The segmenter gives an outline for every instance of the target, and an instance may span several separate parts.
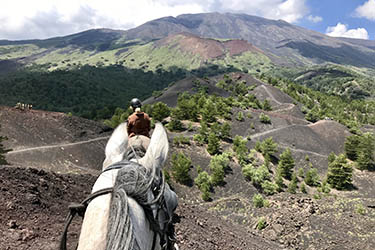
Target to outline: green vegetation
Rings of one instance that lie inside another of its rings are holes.
[[[10,151],[12,150],[9,149],[5,149],[4,145],[1,143],[6,140],[7,140],[7,137],[3,136],[0,135],[0,165],[7,165],[8,163],[5,158],[5,154]],[[0,128],[1,130],[1,126]]]
[[[366,133],[358,135],[352,135],[347,137],[345,143],[345,151],[347,158],[356,162],[356,166],[361,170],[371,170],[375,168],[375,155],[374,157],[375,149],[375,136],[371,133]]]
[[[174,153],[172,156],[172,161],[171,159],[172,167],[172,173],[171,173],[174,179],[178,182],[182,184],[188,184],[191,180],[190,174],[189,174],[192,163],[191,159],[187,156],[186,156],[182,153]]]
[[[182,146],[183,145],[190,145],[190,140],[189,138],[182,135],[178,135],[180,136],[175,136],[173,139],[173,144],[178,147]]]
[[[208,139],[207,150],[210,155],[214,155],[219,153],[220,151],[220,141],[216,134],[212,132],[210,132],[208,136]]]
[[[194,181],[195,183],[202,193],[202,198],[204,201],[208,201],[210,198],[210,191],[212,187],[211,179],[209,175],[206,171],[201,171],[195,179]]]
[[[136,97],[144,99],[152,95],[152,91],[166,87],[171,82],[185,77],[185,74],[162,71],[157,74],[136,69],[128,69],[121,66],[96,67],[92,66],[84,66],[70,70],[58,70],[50,72],[43,70],[43,68],[34,66],[28,69],[20,70],[14,73],[0,76],[0,104],[4,105],[13,106],[18,102],[28,103],[33,104],[34,109],[40,109],[52,111],[71,112],[75,115],[77,115],[92,119],[106,119],[112,116],[116,107],[128,108],[131,98]]]
[[[280,159],[278,167],[280,172],[281,176],[286,178],[289,179],[291,178],[295,164],[294,160],[291,154],[291,152],[289,148],[288,148],[280,155]]]
[[[305,176],[304,181],[307,185],[312,186],[319,186],[320,184],[320,178],[318,174],[318,172],[316,168],[310,168],[307,172]]]
[[[327,181],[332,187],[340,190],[345,189],[351,187],[352,183],[352,174],[353,170],[351,166],[347,161],[345,157],[345,155],[341,154],[335,158],[335,160],[331,162],[328,166]]]
[[[288,186],[288,192],[294,194],[296,193],[298,186],[298,182],[297,177],[295,173],[293,173],[291,179],[291,181]]]
[[[225,169],[229,166],[230,158],[228,154],[224,153],[222,154],[212,156],[210,162],[209,167],[211,171],[211,182],[213,186],[219,185],[223,183],[224,181],[225,173]]]
[[[271,120],[269,116],[263,113],[261,113],[259,117],[260,121],[261,122],[267,124],[271,124]]]
[[[255,207],[260,208],[266,206],[268,206],[268,201],[264,199],[262,195],[260,194],[254,194],[253,199],[252,197],[253,204]]]
[[[260,217],[258,220],[256,227],[258,230],[261,230],[267,227],[267,223],[265,218],[264,217]]]

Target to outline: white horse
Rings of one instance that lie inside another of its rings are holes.
[[[157,250],[162,249],[160,242],[160,235],[152,230],[150,226],[150,222],[147,220],[145,211],[136,199],[129,196],[121,187],[126,184],[123,180],[130,176],[133,180],[137,180],[146,176],[147,185],[153,181],[160,182],[160,176],[161,169],[167,158],[169,146],[166,132],[161,123],[157,123],[152,136],[147,150],[144,156],[140,159],[134,158],[130,161],[123,162],[125,152],[128,147],[128,137],[126,123],[122,123],[115,129],[106,146],[105,153],[105,159],[103,163],[103,171],[96,181],[91,192],[93,193],[103,189],[114,187],[113,193],[108,193],[94,198],[89,204],[85,213],[78,245],[78,250],[95,250],[124,249]],[[139,174],[136,170],[130,173],[126,173],[124,177],[120,177],[122,169],[129,168],[141,168],[145,171]],[[149,189],[142,191],[148,201],[154,198],[153,194]],[[177,198],[172,190],[168,195],[173,197],[176,201],[175,207],[177,205]],[[113,168],[113,164],[120,165],[121,169],[117,168]]]

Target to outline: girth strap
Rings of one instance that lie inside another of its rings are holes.
[[[80,203],[71,203],[69,206],[69,213],[65,221],[64,230],[62,236],[60,240],[60,244],[59,249],[62,250],[67,250],[66,245],[67,235],[68,229],[72,221],[77,213],[80,217],[84,217],[85,212],[89,203],[95,198],[102,195],[108,194],[113,192],[113,188],[106,188],[97,191],[91,194],[84,200]]]

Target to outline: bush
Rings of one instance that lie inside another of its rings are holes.
[[[296,173],[293,173],[291,181],[288,186],[288,192],[294,194],[296,193],[298,187],[297,184],[297,178],[295,174]]]
[[[277,152],[277,148],[278,144],[273,141],[272,137],[267,137],[260,145],[260,150],[264,157],[269,157]]]
[[[263,165],[255,169],[255,170],[252,177],[252,183],[256,186],[261,186],[264,181],[269,179],[270,175],[268,168],[264,165]]]
[[[266,201],[261,194],[255,194],[252,199],[253,203],[254,206],[258,208],[260,208],[266,205],[267,202]]]
[[[269,116],[263,113],[261,113],[259,117],[261,123],[267,124],[271,124],[271,120]]]
[[[244,116],[243,112],[239,111],[241,112],[238,112],[236,119],[239,121],[242,121],[240,122],[244,121]]]
[[[0,165],[6,165],[10,164],[6,161],[5,154],[10,151],[12,150],[9,149],[5,149],[5,148],[2,143],[3,141],[7,140],[7,137],[3,136],[0,135]]]
[[[300,187],[301,192],[305,194],[307,193],[307,191],[306,186],[303,182]]]
[[[246,145],[247,144],[247,140],[242,138],[241,136],[237,135],[236,135],[233,141],[233,150],[236,154],[237,158],[240,160],[246,157],[248,153],[248,149]]]
[[[265,180],[267,181],[264,181],[261,185],[263,192],[267,195],[271,195],[275,194],[277,189],[277,185],[271,182],[272,181]]]
[[[242,173],[245,178],[246,179],[250,181],[251,181],[255,170],[254,166],[250,163],[251,164],[246,164],[242,169]]]
[[[210,155],[214,155],[220,152],[220,142],[218,137],[212,132],[211,132],[208,137],[208,141],[207,150]]]
[[[162,120],[170,115],[170,111],[169,107],[165,104],[161,102],[157,102],[152,106],[152,110],[151,114],[152,118],[158,121],[162,121]]]
[[[223,183],[224,181],[225,173],[225,169],[228,167],[229,163],[230,160],[228,155],[224,153],[225,154],[215,155],[211,158],[211,160],[209,165],[211,172],[211,184],[215,186]]]
[[[267,223],[265,218],[264,217],[260,217],[257,223],[256,228],[259,230],[261,230],[267,227]]]
[[[170,122],[168,123],[167,128],[171,131],[182,131],[183,129],[183,125],[180,120],[176,119],[177,118],[172,118]]]
[[[178,146],[185,145],[190,145],[190,140],[189,138],[182,135],[178,135],[180,136],[175,136],[173,139],[173,144],[178,147]]]
[[[212,185],[211,183],[209,174],[205,171],[201,171],[195,179],[195,183],[198,187],[202,193],[202,196],[201,196],[204,201],[206,201],[210,200],[210,192]]]
[[[172,161],[171,159],[172,167],[172,175],[174,179],[178,182],[182,184],[188,184],[191,180],[191,178],[189,173],[192,163],[191,159],[183,154],[184,153],[174,153],[172,156]]]
[[[310,186],[319,186],[320,184],[320,179],[318,174],[317,169],[313,168],[310,168],[307,172],[305,177],[304,180],[305,183]]]

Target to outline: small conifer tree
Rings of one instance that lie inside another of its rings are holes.
[[[295,167],[295,163],[293,158],[291,154],[291,152],[289,148],[288,148],[280,155],[279,168],[280,166],[281,175],[286,178],[289,179],[290,179],[292,175],[293,169]]]
[[[352,167],[348,164],[346,159],[344,155],[342,154],[341,154],[332,162],[328,165],[327,181],[332,187],[340,190],[344,189],[352,185],[352,171],[353,171]]]
[[[191,178],[189,173],[191,166],[192,162],[190,158],[186,156],[182,153],[174,153],[172,156],[172,161],[171,159],[172,167],[172,175],[176,181],[182,184],[186,184],[190,182]]]
[[[215,133],[211,132],[210,134],[209,132],[208,141],[207,150],[210,155],[214,155],[218,153],[219,153],[220,149],[220,143],[219,139],[216,135]]]
[[[298,187],[296,174],[294,172],[292,175],[291,181],[288,186],[288,192],[294,194],[295,194]]]

